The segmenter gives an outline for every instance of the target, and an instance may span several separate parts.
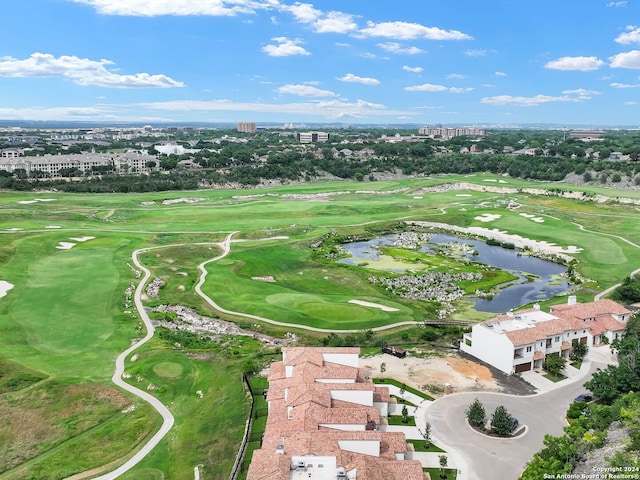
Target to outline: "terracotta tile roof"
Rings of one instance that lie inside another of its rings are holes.
[[[561,350],[568,350],[572,348],[572,346],[570,342],[562,342],[561,346]]]
[[[622,315],[630,315],[632,312],[625,307],[609,299],[605,299],[586,303],[577,303],[573,305],[564,304],[551,306],[550,310],[552,314],[560,315],[565,318],[570,317],[582,320],[588,318],[593,318],[601,316]]]
[[[284,350],[284,361],[273,364],[270,370],[268,397],[270,404],[262,447],[254,452],[246,480],[289,480],[292,456],[322,456],[335,457],[336,466],[342,466],[348,471],[353,468],[358,468],[358,480],[423,480],[421,463],[417,461],[397,460],[395,454],[407,452],[407,443],[403,433],[367,429],[380,423],[379,408],[332,397],[332,392],[345,391],[371,392],[370,401],[388,401],[389,393],[387,388],[375,385],[364,378],[362,368],[340,365],[323,360],[323,353],[358,353],[360,349],[341,349],[329,348],[319,349],[289,348]],[[352,452],[350,441],[359,441],[371,447],[370,454]],[[334,383],[316,382],[317,378],[349,380],[354,383]],[[359,425],[359,430],[340,430],[339,425]],[[293,375],[286,378],[286,365],[293,365]],[[276,453],[276,445],[284,445],[284,454]],[[322,427],[329,424],[337,428]]]
[[[533,359],[536,360],[541,360],[545,358],[545,353],[541,351],[535,351],[534,354]]]
[[[563,319],[558,319],[556,320],[549,320],[534,324],[529,327],[516,330],[512,330],[505,333],[514,346],[522,346],[532,344],[538,341],[546,340],[548,337],[560,335],[566,331],[574,329],[569,322]]]

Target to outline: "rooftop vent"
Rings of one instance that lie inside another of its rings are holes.
[[[342,480],[347,478],[346,472],[344,468],[343,467],[339,467],[337,470],[337,474],[336,477],[338,480]]]
[[[276,454],[284,454],[284,446],[283,444],[280,444],[276,445]]]

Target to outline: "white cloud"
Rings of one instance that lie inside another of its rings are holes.
[[[621,68],[636,69],[640,69],[640,50],[633,50],[628,52],[620,53],[609,58],[611,62],[610,65],[613,68]]]
[[[322,100],[294,103],[235,102],[228,100],[200,101],[178,101],[143,103],[138,104],[138,108],[147,108],[153,110],[190,113],[197,111],[247,112],[309,116],[320,116],[333,119],[346,117],[363,118],[372,115],[390,115],[395,116],[408,114],[410,112],[399,110],[388,110],[384,105],[358,100],[354,102],[349,102],[337,99],[335,100]]]
[[[359,31],[359,35],[365,37],[381,37],[405,40],[421,39],[434,40],[470,40],[474,38],[457,30],[445,30],[435,27],[427,27],[417,23],[404,22],[400,21],[376,23],[369,21],[367,27],[363,28]]]
[[[305,23],[311,23],[321,17],[322,11],[315,8],[312,4],[298,2],[293,5],[282,7],[291,13],[295,18],[298,22]]]
[[[623,89],[636,88],[640,87],[640,84],[626,84],[614,82],[610,84],[611,87],[616,88]]]
[[[146,73],[139,73],[126,75],[113,73],[107,69],[107,65],[114,65],[112,61],[102,59],[98,61],[72,56],[65,56],[55,57],[49,54],[35,52],[28,58],[22,60],[9,57],[0,58],[0,77],[28,77],[41,78],[60,77],[69,79],[80,86],[95,86],[113,88],[160,88],[183,87],[184,83],[175,80],[165,75],[159,74],[153,75]]]
[[[626,105],[634,106],[638,104],[638,102],[636,101],[627,101],[623,103]]]
[[[448,89],[446,86],[426,83],[425,84],[406,87],[405,86],[404,90],[409,91],[419,91],[434,92],[438,92],[447,91]]]
[[[478,49],[470,49],[465,51],[465,55],[473,57],[477,57],[486,56],[488,52],[486,51],[488,50]]]
[[[286,37],[275,37],[270,40],[277,42],[277,45],[267,45],[261,49],[262,51],[273,57],[282,57],[300,55],[310,55],[310,52],[298,45],[303,42],[298,39],[290,39]]]
[[[358,83],[368,85],[378,85],[381,83],[378,79],[367,77],[363,77],[357,76],[351,73],[349,73],[336,79],[343,82],[354,83]]]
[[[318,88],[308,85],[304,84],[288,84],[280,87],[277,90],[278,93],[296,95],[306,97],[323,97],[336,96],[336,93],[326,90],[322,90]]]
[[[507,76],[507,74],[503,72],[499,71],[496,71],[495,74],[496,76],[505,77]]]
[[[453,73],[454,74],[450,74],[445,78],[450,79],[462,79],[466,78],[466,75]]]
[[[640,43],[640,27],[632,26],[627,26],[626,28],[627,32],[620,34],[615,40],[615,42],[622,44]]]
[[[581,100],[566,95],[558,97],[559,96],[538,95],[531,97],[501,95],[499,96],[481,98],[481,103],[502,106],[508,105],[529,107],[532,106],[537,106],[541,104],[557,102],[578,102]]]
[[[465,88],[459,87],[450,87],[449,90],[450,93],[466,93],[474,90],[474,88],[472,87],[463,87]]]
[[[327,13],[325,18],[321,18],[314,22],[313,26],[315,33],[347,33],[357,29],[357,25],[354,20],[354,16],[346,13],[336,11],[332,11]]]
[[[193,15],[222,16],[231,16],[239,14],[251,14],[257,11],[275,8],[279,6],[279,0],[158,0],[70,0],[76,3],[86,4],[96,9],[98,13],[106,15],[137,16],[144,16],[148,17],[166,15],[182,16]]]
[[[484,83],[480,85],[483,87],[486,88],[495,88],[495,85],[493,84]]]
[[[411,72],[414,73],[421,73],[424,69],[421,67],[414,67],[404,66],[401,68],[405,71]]]
[[[412,55],[424,53],[424,50],[414,46],[406,47],[403,46],[398,43],[394,42],[388,42],[384,43],[378,43],[377,45],[384,50],[391,53],[400,54]]]
[[[594,56],[587,57],[583,56],[571,57],[566,56],[556,59],[545,64],[545,68],[554,70],[573,71],[592,71],[597,69],[604,65],[604,61]]]
[[[607,7],[626,7],[628,2],[625,0],[623,1],[613,1],[606,4]]]
[[[591,99],[595,95],[601,95],[602,92],[594,90],[590,90],[582,88],[576,89],[564,90],[560,93],[567,95],[575,95],[581,100],[587,100]]]

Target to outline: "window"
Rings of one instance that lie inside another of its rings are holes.
[[[527,348],[526,346],[526,352],[531,352],[532,350],[532,346],[528,346]]]
[[[560,340],[560,336],[556,336],[554,339],[554,342],[559,342]]]

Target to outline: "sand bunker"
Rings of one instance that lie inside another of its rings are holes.
[[[541,217],[536,216],[532,214],[520,213],[519,215],[526,218],[530,219],[535,222],[538,223],[544,223],[545,220]]]
[[[164,205],[167,205],[181,203],[195,203],[200,202],[206,200],[205,198],[195,197],[193,198],[182,198],[165,200],[161,203]]]
[[[275,283],[276,281],[274,277],[272,276],[255,276],[250,278],[253,280],[271,283]]]
[[[495,214],[483,213],[482,215],[474,217],[474,219],[483,222],[490,222],[498,219],[502,217],[503,216],[499,214]]]
[[[13,289],[14,285],[6,281],[2,280],[0,280],[0,298],[5,296],[9,290]]]
[[[24,229],[22,228],[8,228],[5,230],[10,231],[20,231]]]
[[[45,226],[44,228],[49,229],[57,229],[62,228],[61,226],[57,225],[47,225],[49,226]]]
[[[394,312],[399,311],[399,309],[375,303],[365,301],[357,300],[352,299],[347,302],[350,303],[368,307],[377,308],[383,311],[390,312]]]
[[[31,204],[39,202],[46,202],[55,201],[55,199],[36,199],[32,200],[26,200],[16,202],[19,204]]]
[[[454,196],[459,197],[470,197],[473,195],[469,194],[457,194]]]
[[[417,199],[421,199],[424,197],[420,196],[415,196],[412,198]]]
[[[68,242],[59,242],[59,244],[55,247],[58,249],[68,250],[72,248],[76,245],[76,243]]]
[[[85,236],[83,237],[70,237],[70,239],[75,241],[78,242],[83,242],[94,239],[96,238],[93,236]]]

